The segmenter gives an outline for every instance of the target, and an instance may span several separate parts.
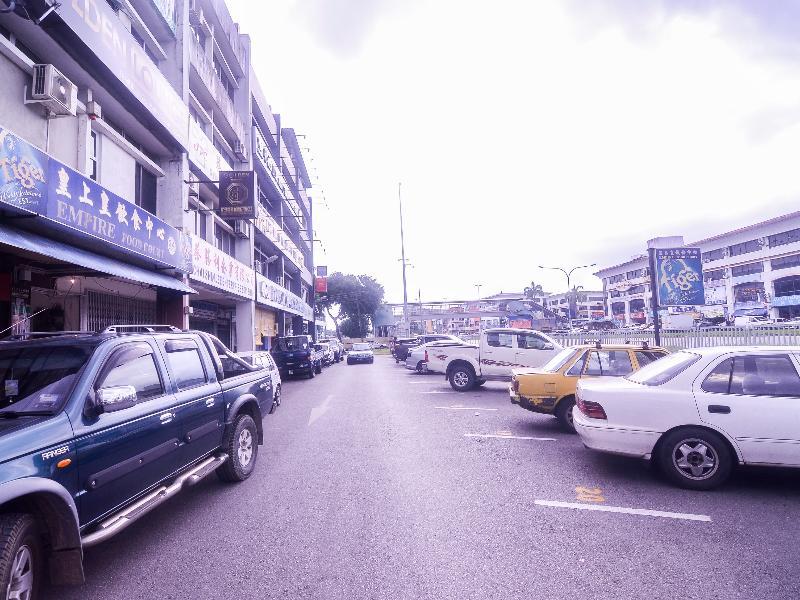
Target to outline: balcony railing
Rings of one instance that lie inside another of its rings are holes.
[[[206,88],[216,102],[218,110],[223,116],[233,131],[238,141],[244,144],[245,136],[245,128],[242,120],[238,114],[227,92],[218,78],[213,66],[213,62],[207,57],[204,50],[197,40],[192,37],[190,47],[190,59],[192,64]]]

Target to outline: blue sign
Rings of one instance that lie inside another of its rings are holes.
[[[705,296],[703,280],[701,253],[700,248],[657,248],[655,252],[655,277],[657,285],[658,302],[659,306],[692,306],[705,304]]]
[[[127,253],[132,253],[187,272],[191,270],[186,264],[183,239],[178,231],[150,213],[104,188],[91,179],[61,163],[5,129],[0,129],[0,201],[35,213],[87,236],[117,247]]]

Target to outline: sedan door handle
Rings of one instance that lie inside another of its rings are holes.
[[[731,413],[730,407],[726,405],[712,405],[714,404],[708,406],[708,412],[710,413],[723,414],[727,414]]]

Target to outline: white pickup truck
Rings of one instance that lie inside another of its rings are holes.
[[[544,364],[563,347],[557,342],[540,332],[527,329],[497,328],[482,331],[478,345],[467,343],[449,343],[441,342],[427,350],[427,371],[444,373],[455,391],[467,391],[490,380],[510,381],[513,368],[538,367]]]

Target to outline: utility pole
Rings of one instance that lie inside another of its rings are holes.
[[[406,274],[406,262],[404,244],[404,232],[401,189],[401,181],[398,184],[398,194],[400,218],[401,251],[403,289],[403,316],[404,328],[407,334],[409,330],[408,315],[407,281]]]

